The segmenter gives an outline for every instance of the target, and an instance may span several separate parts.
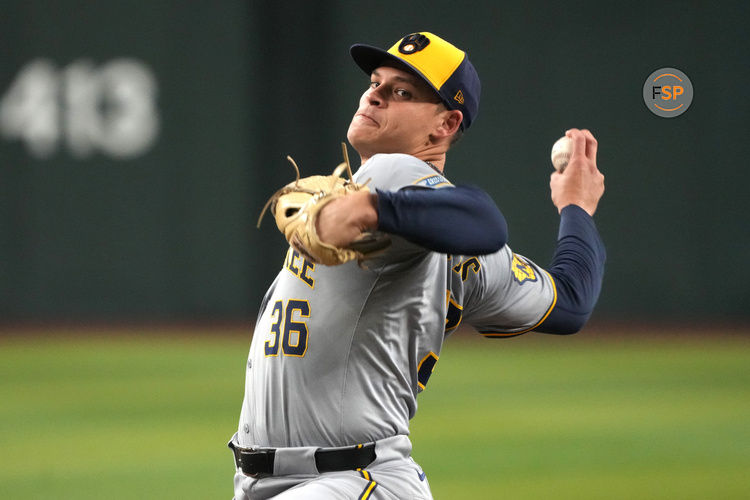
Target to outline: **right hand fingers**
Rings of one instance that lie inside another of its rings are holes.
[[[578,130],[574,128],[566,131],[565,135],[572,140],[571,163],[575,159],[582,160],[586,160],[591,170],[596,170],[596,158],[598,147],[598,143],[592,133],[587,129]]]
[[[586,157],[595,162],[598,148],[598,142],[591,132],[587,129],[583,129],[582,131],[586,137]]]
[[[586,137],[581,130],[577,129],[570,129],[566,131],[565,135],[570,138],[572,143],[570,148],[572,148],[570,162],[571,163],[576,159],[584,159],[586,156]]]

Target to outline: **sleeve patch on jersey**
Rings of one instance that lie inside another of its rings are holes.
[[[513,258],[511,266],[514,278],[520,285],[527,281],[534,282],[538,279],[534,269],[521,257],[516,254],[513,254]]]
[[[440,187],[453,186],[447,179],[440,175],[436,174],[432,174],[418,179],[411,184],[418,185],[433,188]]]
[[[439,357],[435,353],[431,351],[420,361],[418,368],[418,385],[423,391],[434,369],[434,367]]]

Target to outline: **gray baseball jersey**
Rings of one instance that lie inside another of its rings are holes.
[[[472,325],[487,336],[512,336],[532,329],[542,321],[554,305],[555,291],[551,277],[536,265],[505,247],[494,254],[482,256],[452,256],[431,252],[394,235],[392,246],[383,256],[368,262],[364,269],[353,262],[333,267],[311,264],[290,247],[281,270],[262,301],[247,364],[245,395],[237,434],[240,447],[345,446],[409,433],[408,423],[417,410],[417,393],[423,390],[439,356],[443,341],[462,321]],[[357,182],[369,181],[370,189],[396,190],[410,185],[431,189],[451,188],[451,183],[431,166],[407,154],[378,154],[369,159],[354,175]]]

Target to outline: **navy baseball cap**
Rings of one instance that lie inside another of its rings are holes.
[[[459,110],[463,113],[462,130],[467,130],[478,114],[481,85],[477,72],[469,60],[466,53],[438,36],[428,32],[419,32],[407,35],[386,51],[369,45],[357,44],[350,47],[350,54],[359,67],[368,75],[387,60],[394,60],[404,64],[436,91],[448,109]]]

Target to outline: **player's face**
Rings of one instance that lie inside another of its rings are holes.
[[[364,159],[378,153],[398,153],[415,154],[429,144],[431,134],[440,121],[440,114],[445,109],[436,93],[423,81],[404,69],[388,66],[380,66],[372,73],[369,87],[361,97],[358,109],[353,118],[349,127],[347,137],[349,141]]]

